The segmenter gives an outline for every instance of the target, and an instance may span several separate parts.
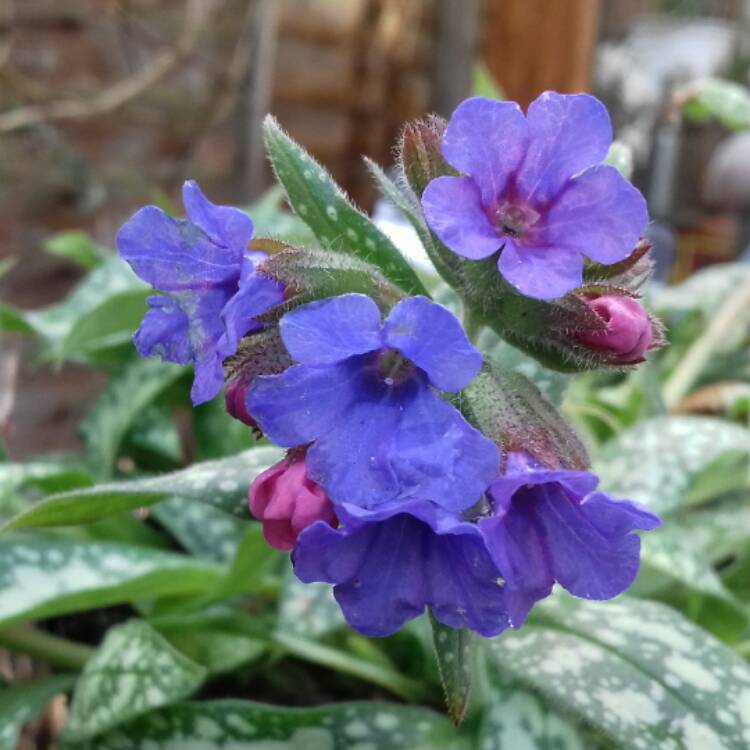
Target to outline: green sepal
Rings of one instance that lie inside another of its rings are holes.
[[[461,394],[461,410],[483,433],[502,448],[504,456],[513,451],[524,451],[548,467],[575,470],[587,470],[589,463],[588,455],[585,448],[573,430],[553,405],[548,401],[534,384],[522,374],[504,369],[486,362],[480,372]]]
[[[404,296],[404,291],[389,281],[377,267],[356,257],[329,250],[288,247],[270,256],[259,268],[260,272],[280,282],[285,287],[285,302],[257,319],[268,324],[275,322],[287,311],[307,302],[348,293],[360,293],[371,297],[385,313]]]

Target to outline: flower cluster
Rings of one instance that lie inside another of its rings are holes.
[[[234,363],[226,390],[227,411],[288,452],[284,459],[254,479],[249,505],[271,546],[291,552],[295,573],[303,582],[328,581],[350,626],[367,635],[386,636],[429,608],[441,623],[490,636],[523,623],[534,603],[550,594],[555,582],[577,597],[611,599],[630,585],[638,572],[640,540],[635,531],[654,529],[660,520],[642,507],[597,491],[598,478],[587,472],[539,462],[530,439],[507,446],[501,427],[483,432],[462,399],[480,370],[490,368],[451,312],[424,296],[408,296],[402,290],[382,296],[352,288],[316,295],[273,274],[284,262],[247,249],[254,226],[244,212],[211,204],[193,182],[185,185],[186,222],[172,219],[155,207],[142,208],[118,233],[118,248],[140,277],[165,294],[148,298],[149,310],[134,338],[139,353],[195,366],[194,403],[212,398],[222,388],[225,362],[244,336],[243,357],[269,335],[284,352],[271,366]],[[612,138],[604,106],[591,97],[547,94],[534,101],[525,117],[514,103],[470,99],[457,108],[441,142],[443,157],[463,174],[438,176],[427,185],[421,200],[426,221],[439,240],[469,264],[496,254],[499,271],[520,294],[547,299],[578,290],[571,298],[589,317],[590,327],[574,333],[576,347],[606,354],[610,362],[623,365],[638,363],[653,341],[652,321],[632,295],[582,286],[583,254],[605,265],[627,258],[648,218],[641,194],[612,168],[600,165]]]

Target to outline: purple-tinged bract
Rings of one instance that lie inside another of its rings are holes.
[[[186,221],[173,218],[157,207],[148,206],[141,209],[122,226],[117,236],[117,246],[121,255],[132,267],[138,276],[166,296],[155,295],[148,298],[149,309],[134,336],[134,342],[139,353],[144,356],[159,355],[165,360],[194,366],[195,374],[191,395],[194,405],[209,400],[220,391],[223,383],[222,360],[234,353],[242,336],[261,327],[253,318],[281,302],[284,292],[277,282],[256,272],[256,264],[265,257],[263,253],[247,252],[247,246],[253,231],[252,220],[237,208],[215,205],[206,199],[195,182],[189,181],[183,185],[183,199],[187,215]]]
[[[488,549],[504,581],[505,598],[512,626],[520,627],[535,602],[547,596],[556,581],[573,595],[588,599],[610,599],[627,589],[636,577],[639,566],[640,540],[634,530],[651,530],[660,524],[660,518],[629,500],[616,500],[597,490],[598,478],[590,473],[543,469],[525,454],[510,453],[506,472],[491,485],[488,492],[492,505],[492,515],[478,521]]]
[[[434,390],[458,391],[471,381],[482,365],[482,355],[470,344],[457,320],[448,310],[420,296],[399,301],[383,322],[376,302],[361,294],[348,294],[304,305],[284,315],[280,323],[281,337],[295,364],[279,375],[257,376],[248,393],[248,411],[271,441],[288,448],[312,443],[306,456],[308,476],[323,488],[331,501],[370,508],[392,501],[428,497],[438,505],[457,512],[474,504],[497,473],[500,453],[494,444],[466,422],[460,413]]]
[[[495,636],[509,625],[499,574],[488,552],[478,527],[426,501],[410,500],[369,510],[347,505],[336,507],[342,528],[336,529],[320,521],[305,529],[299,537],[293,555],[295,573],[304,582],[324,581],[334,584],[334,595],[350,625],[365,636],[384,636],[394,633],[407,621],[422,614],[428,606],[439,621],[454,628],[469,628],[484,636]]]
[[[443,157],[463,176],[441,176],[428,183],[421,202],[429,227],[452,252],[475,261],[499,253],[498,268],[503,277],[523,295],[546,300],[561,296],[582,284],[583,255],[607,265],[628,257],[648,221],[647,207],[640,193],[612,167],[601,164],[613,139],[608,112],[598,99],[585,94],[565,95],[547,91],[530,104],[526,117],[516,103],[474,98],[462,102],[453,113],[441,143]]]

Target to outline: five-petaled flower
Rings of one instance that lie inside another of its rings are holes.
[[[562,296],[582,283],[583,255],[607,265],[627,258],[648,220],[646,203],[638,190],[610,166],[601,164],[612,141],[611,123],[605,107],[595,97],[546,92],[530,104],[526,118],[516,103],[474,98],[462,102],[453,113],[440,145],[444,159],[463,176],[441,176],[428,183],[421,199],[424,212],[429,227],[452,252],[476,261],[499,253],[497,265],[502,276],[523,295],[546,300]]]
[[[284,291],[277,282],[256,272],[256,264],[265,258],[265,254],[246,250],[253,231],[253,224],[248,215],[236,208],[216,205],[207,200],[193,180],[183,185],[183,198],[188,220],[173,219],[156,206],[147,206],[139,210],[121,228],[117,236],[117,246],[121,255],[132,267],[138,276],[165,295],[152,295],[147,300],[149,309],[134,336],[134,344],[142,356],[159,355],[165,360],[182,364],[193,363],[195,374],[191,395],[194,405],[209,400],[220,391],[224,380],[222,360],[235,353],[241,336],[262,326],[253,319],[282,301]]]
[[[437,619],[450,627],[471,629],[485,636],[495,636],[510,625],[504,591],[499,582],[500,574],[489,553],[478,525],[463,520],[459,514],[449,512],[428,501],[408,500],[368,510],[345,504],[336,508],[343,526],[337,530],[320,521],[302,532],[293,553],[294,572],[304,582],[322,581],[334,584],[334,594],[349,625],[366,636],[385,636],[397,631],[406,621],[421,614],[429,606]]]
[[[515,628],[520,626],[535,602],[549,595],[555,582],[576,596],[588,599],[609,599],[619,594],[631,585],[639,569],[640,538],[632,531],[655,529],[661,520],[646,509],[628,500],[616,500],[597,490],[598,478],[591,473],[550,469],[540,466],[523,453],[510,453],[507,458],[507,470],[489,487],[488,494],[492,506],[491,514],[478,521],[490,554],[502,575],[510,622]]]
[[[472,380],[482,364],[482,356],[469,342],[460,324],[448,310],[420,296],[399,301],[382,323],[380,310],[372,299],[362,294],[348,294],[307,304],[285,314],[280,322],[281,337],[295,364],[280,374],[257,376],[248,392],[248,411],[269,439],[285,448],[311,444],[306,459],[308,476],[322,487],[334,503],[346,502],[366,509],[396,500],[426,497],[441,507],[457,511],[474,504],[496,473],[499,462],[498,449],[435,391],[458,391]]]

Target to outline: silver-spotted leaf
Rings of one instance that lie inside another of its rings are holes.
[[[109,630],[102,644],[87,663],[76,685],[65,733],[69,740],[87,739],[128,721],[155,708],[171,704],[190,695],[199,687],[206,675],[206,669],[177,650],[158,632],[142,620],[132,620]]]
[[[117,543],[11,536],[0,541],[0,623],[47,617],[64,613],[96,608],[116,603],[131,602],[141,598],[195,594],[212,590],[224,578],[225,570],[220,566],[174,553]]]
[[[214,702],[178,704],[135,720],[126,726],[86,743],[66,746],[65,750],[204,750],[467,750],[471,747],[466,740],[459,737],[447,719],[427,709],[380,702],[342,703],[302,709],[284,708],[244,701],[226,700]]]
[[[716,639],[664,605],[622,597],[618,602],[592,603],[559,596],[537,606],[531,618],[518,632],[506,633],[486,644],[501,670],[547,696],[554,703],[579,716],[624,748],[635,750],[745,750],[750,740],[750,666]]]
[[[6,524],[5,529],[17,529],[35,527],[62,526],[92,522],[139,507],[148,506],[173,496],[204,503],[240,518],[247,518],[247,493],[253,478],[283,456],[283,450],[270,446],[260,446],[231,457],[199,463],[182,470],[148,478],[117,481],[54,495],[22,512]]]

